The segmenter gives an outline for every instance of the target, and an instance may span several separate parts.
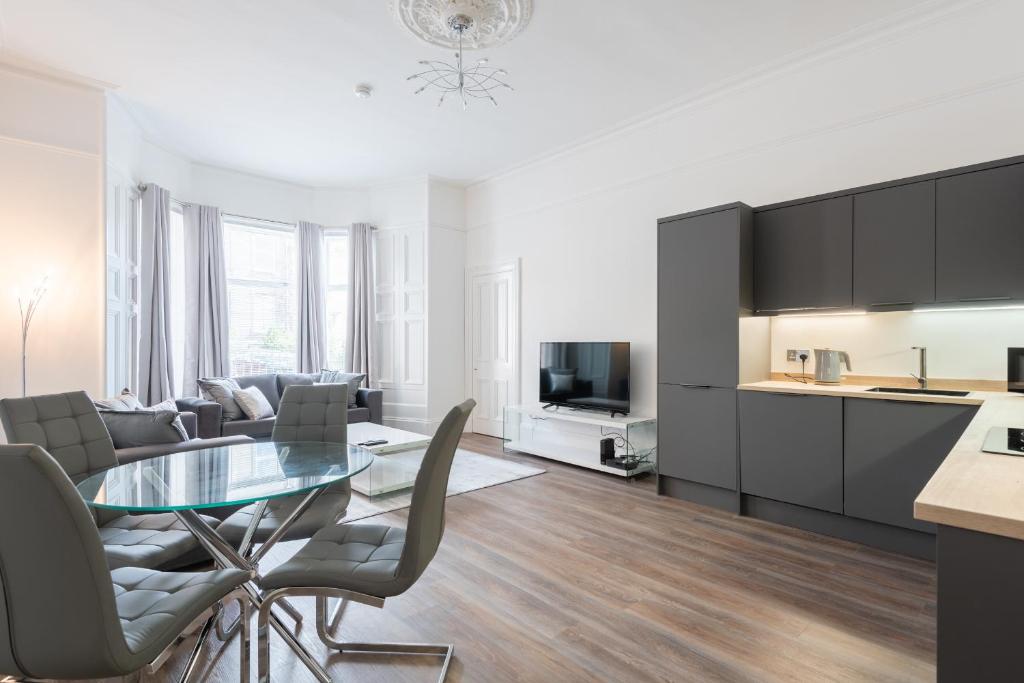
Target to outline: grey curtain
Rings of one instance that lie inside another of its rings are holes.
[[[300,221],[297,226],[298,240],[298,306],[299,314],[297,358],[297,367],[299,372],[306,373],[318,372],[326,367],[326,322],[323,231],[322,226],[308,222]]]
[[[366,373],[368,388],[372,378],[375,319],[374,305],[375,301],[373,265],[373,255],[372,226],[365,223],[352,224],[349,234],[349,268],[348,317],[346,334],[345,363],[347,372]]]
[[[139,398],[146,405],[152,405],[174,397],[170,300],[170,194],[165,188],[149,184],[142,195],[140,332],[139,367]]]
[[[193,396],[198,394],[196,379],[207,377],[221,377],[229,375],[228,307],[222,217],[218,207],[187,205],[184,211],[185,238],[184,243],[186,273],[185,277],[186,297],[184,394]]]

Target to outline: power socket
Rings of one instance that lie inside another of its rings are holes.
[[[792,362],[800,362],[800,356],[805,355],[809,361],[810,355],[809,350],[803,349],[787,349],[787,361]]]

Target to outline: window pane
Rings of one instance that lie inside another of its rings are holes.
[[[348,241],[347,236],[339,235],[328,235],[325,239],[325,243],[327,255],[327,276],[326,280],[329,287],[340,286],[347,286],[349,278],[348,271]]]
[[[289,231],[225,222],[225,235],[229,307],[230,364],[232,376],[278,372],[294,372],[296,362],[297,331],[295,235]]]
[[[326,312],[327,360],[330,369],[342,369],[345,365],[345,348],[347,323],[349,266],[348,261],[348,236],[341,234],[325,235],[325,249],[326,255],[325,264],[327,285],[326,300]]]

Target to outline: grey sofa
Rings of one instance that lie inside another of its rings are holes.
[[[197,419],[197,436],[202,439],[243,435],[258,439],[270,438],[276,417],[257,420],[247,419],[224,421],[220,404],[200,398],[184,398],[176,401],[179,411],[196,413]],[[255,386],[259,388],[273,408],[276,415],[285,388],[292,385],[311,385],[319,381],[320,373],[290,373],[274,374],[265,374],[234,377],[241,388]],[[359,389],[356,394],[356,407],[348,409],[348,423],[371,422],[382,424],[382,412],[383,394],[382,390]]]
[[[191,451],[243,443],[253,441],[249,437],[242,435],[219,437],[205,439],[197,437],[198,416],[191,412],[181,412],[179,416],[189,437],[188,441],[176,443],[158,444],[115,449],[115,455],[120,465],[134,461],[173,453]]]

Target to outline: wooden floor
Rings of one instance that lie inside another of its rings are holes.
[[[546,474],[449,498],[445,539],[429,570],[407,594],[389,601],[383,610],[351,605],[339,633],[344,639],[454,642],[456,655],[448,680],[485,682],[666,681],[910,681],[935,679],[935,570],[932,564],[656,496],[651,477],[634,482],[527,456],[502,456],[499,440],[469,434],[462,442],[467,449],[547,467]],[[328,656],[313,633],[311,600],[298,603],[309,617],[300,637],[326,663],[335,680],[366,682],[433,682],[438,672],[436,658]],[[237,681],[237,639],[223,646],[218,641],[205,661],[205,681]],[[274,636],[273,671],[276,681],[315,680]],[[185,647],[153,680],[175,680],[184,662]],[[404,512],[379,516],[373,521],[404,525]],[[298,545],[282,544],[273,555],[286,558]]]

